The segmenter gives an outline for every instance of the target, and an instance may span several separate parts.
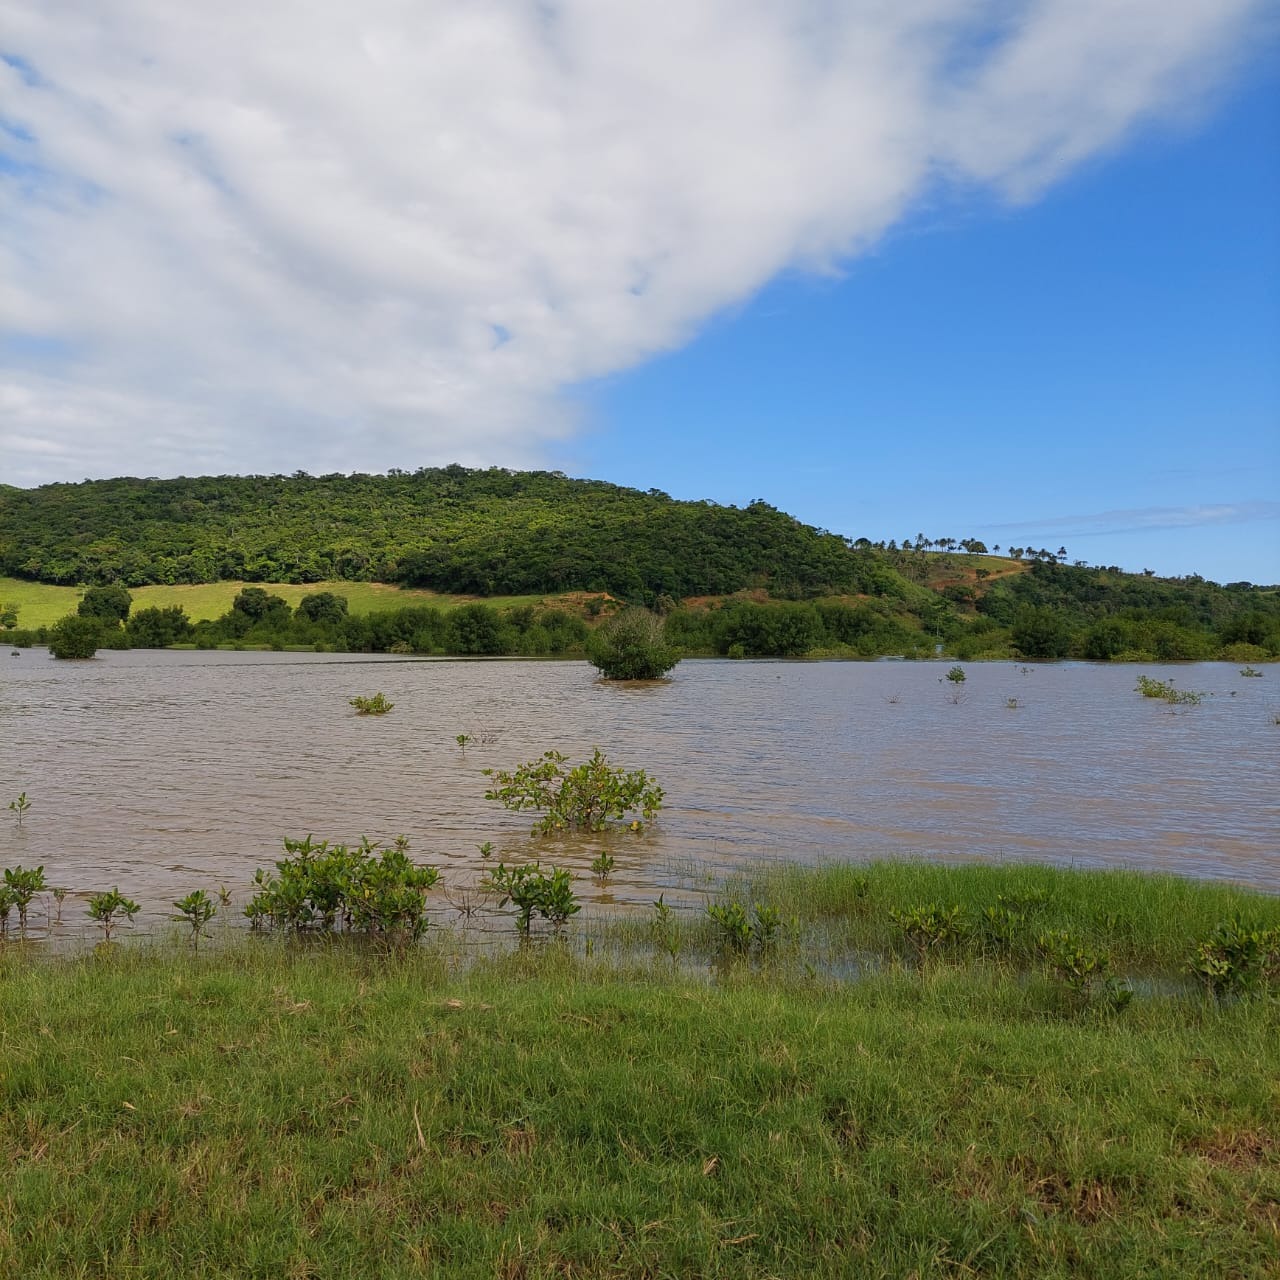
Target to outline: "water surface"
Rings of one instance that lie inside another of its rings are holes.
[[[49,879],[79,894],[117,884],[161,919],[173,898],[197,887],[229,886],[242,902],[253,871],[278,857],[282,836],[410,838],[414,856],[440,864],[447,884],[465,885],[483,865],[477,846],[489,840],[511,860],[539,857],[574,867],[587,898],[639,903],[764,856],[816,860],[911,854],[948,859],[986,858],[1165,870],[1279,890],[1280,669],[1255,680],[1226,664],[1159,666],[970,664],[960,691],[943,679],[950,663],[684,661],[664,683],[616,686],[599,681],[587,663],[447,660],[251,652],[108,652],[89,662],[58,662],[33,649],[0,656],[0,808],[24,789],[33,805],[21,828],[0,811],[0,863],[44,864]],[[584,878],[601,839],[531,840],[528,817],[484,800],[484,767],[511,767],[552,747],[580,759],[598,744],[614,763],[647,770],[667,789],[667,806],[650,834],[609,838],[618,869],[605,891]],[[1209,694],[1198,707],[1174,707],[1133,692],[1139,671]],[[385,717],[357,717],[347,699],[381,690],[396,704]],[[454,740],[460,732],[483,740],[462,752]]]

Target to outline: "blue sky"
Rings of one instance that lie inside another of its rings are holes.
[[[583,390],[593,431],[569,453],[573,469],[642,487],[739,504],[760,496],[808,521],[853,537],[979,536],[990,544],[1067,547],[1072,559],[1226,580],[1280,583],[1280,76],[1255,66],[1207,117],[1176,127],[1153,127],[1029,205],[1010,207],[985,199],[939,198],[833,281],[789,275],[715,321],[682,350]]]
[[[601,1],[309,0],[305,24],[286,0],[223,0],[215,9],[132,0],[10,0],[0,41],[0,480],[21,485],[113,475],[370,471],[447,464],[540,467],[732,504],[762,498],[808,522],[856,537],[950,536],[1057,549],[1093,562],[1227,580],[1280,581],[1280,18],[1273,0],[702,0]]]

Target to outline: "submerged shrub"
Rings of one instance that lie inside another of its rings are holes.
[[[963,939],[968,932],[961,907],[941,908],[936,903],[912,908],[900,912],[892,909],[888,913],[891,920],[901,931],[905,939],[921,958],[945,946],[953,945]]]
[[[103,930],[105,940],[110,941],[112,931],[121,916],[131,921],[140,909],[139,904],[121,894],[117,885],[109,892],[105,891],[90,896],[87,909],[89,916],[100,925]]]
[[[195,890],[184,897],[172,903],[179,913],[171,917],[174,921],[188,924],[192,931],[192,945],[197,948],[199,940],[209,922],[216,913],[217,907],[204,890]]]
[[[744,956],[754,945],[761,954],[772,951],[782,924],[782,917],[778,909],[767,905],[754,904],[750,912],[739,902],[735,900],[721,904],[709,904],[706,909],[707,916],[717,927],[720,950]]]
[[[612,823],[626,824],[634,832],[642,831],[660,809],[665,793],[643,770],[627,771],[610,765],[598,747],[588,761],[566,769],[567,756],[555,751],[546,751],[540,759],[520,765],[512,771],[486,769],[482,772],[495,780],[496,785],[485,792],[485,799],[497,800],[510,810],[539,810],[545,812],[532,829],[539,834],[574,830],[600,832]]]
[[[1189,970],[1216,997],[1248,992],[1280,978],[1280,928],[1263,929],[1244,922],[1239,915],[1219,924],[1209,938],[1197,943],[1188,965]]]
[[[101,642],[102,624],[97,618],[72,614],[56,622],[49,632],[49,648],[52,655],[59,659],[89,659],[94,657]]]
[[[1133,989],[1110,973],[1111,961],[1109,954],[1091,950],[1065,930],[1042,934],[1038,940],[1038,948],[1048,965],[1051,973],[1066,991],[1073,1004],[1080,1008],[1091,1007],[1117,1013],[1129,1004],[1133,995]]]
[[[529,934],[532,915],[536,913],[549,922],[557,933],[567,920],[581,909],[572,886],[572,877],[567,869],[552,866],[544,873],[538,861],[508,868],[502,862],[490,873],[489,883],[501,896],[499,906],[515,905],[517,909],[517,929],[523,935]]]
[[[357,696],[349,699],[349,704],[356,708],[357,714],[362,715],[383,715],[390,711],[395,704],[389,701],[381,691],[370,697]]]
[[[266,924],[290,932],[347,930],[397,942],[418,940],[427,927],[425,895],[440,877],[437,868],[414,863],[408,856],[408,842],[402,836],[387,850],[365,839],[354,847],[322,841],[317,843],[309,836],[302,840],[284,840],[287,857],[276,862],[276,876],[259,869],[253,879],[259,890],[244,910],[253,926]]]
[[[18,909],[19,930],[26,931],[29,904],[36,893],[43,891],[48,887],[45,880],[43,865],[31,869],[20,866],[12,868],[6,868],[3,873],[4,891],[7,902]]]
[[[1136,690],[1145,697],[1162,699],[1170,703],[1196,705],[1202,701],[1205,695],[1199,692],[1176,689],[1172,681],[1162,681],[1143,675],[1139,675]]]
[[[665,674],[679,662],[680,652],[666,641],[663,619],[638,606],[623,610],[600,627],[588,640],[587,651],[589,660],[607,679],[630,680],[657,679]]]

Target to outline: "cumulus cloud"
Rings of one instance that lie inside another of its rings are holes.
[[[938,181],[985,186],[1024,201],[1153,117],[1198,101],[1248,38],[1266,0],[572,0],[226,0],[208,7],[140,0],[0,0],[0,471],[11,484],[121,472],[371,469],[439,462],[532,464],[576,425],[561,391],[685,342],[711,313],[747,297],[784,268],[828,271],[868,247]]]

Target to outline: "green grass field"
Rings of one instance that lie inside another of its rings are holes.
[[[843,982],[785,946],[774,960],[709,965],[705,925],[686,917],[675,964],[633,922],[582,921],[570,946],[548,940],[470,961],[452,930],[405,954],[231,936],[197,955],[174,944],[118,945],[71,958],[0,947],[0,1275],[31,1277],[781,1277],[1274,1277],[1280,1268],[1280,1002],[1268,994],[1219,1002],[1183,983],[1150,987],[1119,1013],[1066,1006],[1045,973],[956,954],[920,964],[891,958]],[[771,868],[726,887],[726,894],[772,902],[841,933],[872,943],[889,904],[930,892],[975,910],[1001,892],[1048,891],[1044,922],[1113,933],[1136,962],[1175,963],[1193,935],[1227,908],[1278,917],[1277,899],[1161,878],[1024,874],[1024,868],[927,868]]]
[[[259,586],[295,607],[303,596],[329,590],[348,599],[349,612],[360,615],[415,605],[431,605],[447,609],[469,601],[474,597],[443,595],[427,591],[404,589],[388,584],[357,582],[325,582],[301,585],[227,581],[211,584],[132,587],[133,611],[151,607],[181,606],[192,621],[213,619],[228,611],[236,594],[247,585]],[[76,608],[82,589],[0,577],[0,602],[19,606],[18,627],[31,628],[50,625]],[[542,596],[489,597],[485,602],[500,607],[542,603]]]

